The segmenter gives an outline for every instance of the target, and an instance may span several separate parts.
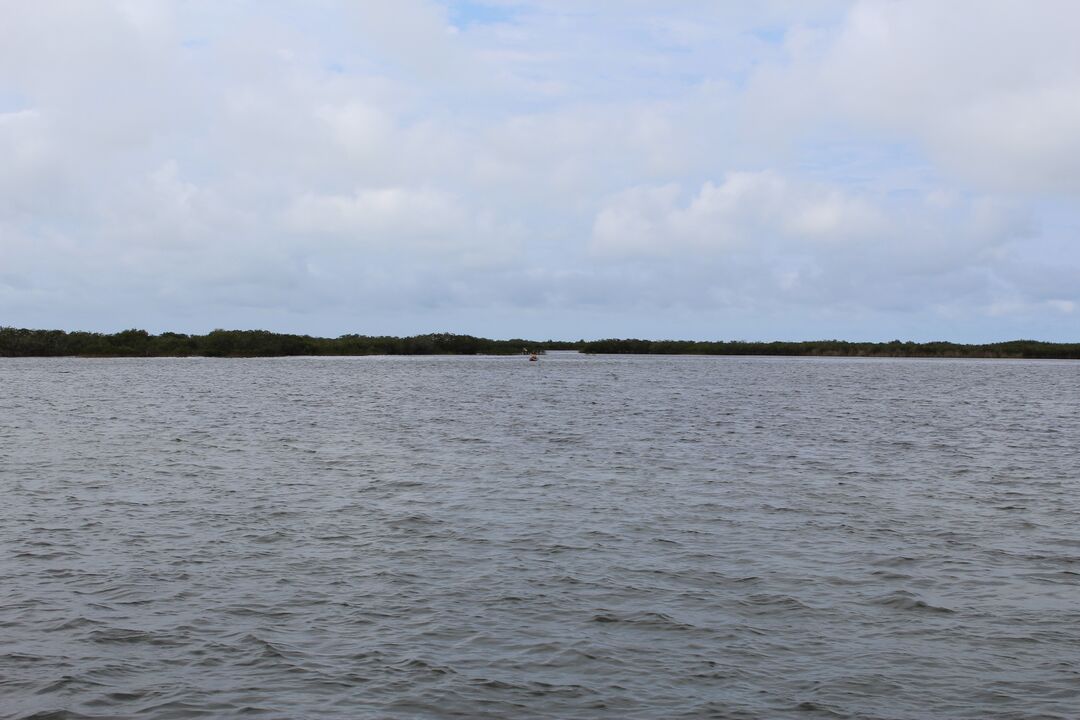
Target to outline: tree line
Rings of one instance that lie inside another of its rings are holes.
[[[405,337],[347,334],[333,339],[258,330],[214,330],[204,335],[164,332],[156,336],[138,328],[112,334],[88,332],[66,332],[62,330],[40,330],[0,327],[0,357],[82,356],[87,357],[178,357],[195,356],[218,357],[340,356],[371,355],[470,355],[479,354],[502,355],[553,349],[576,349],[576,343],[553,341],[540,342],[521,339],[496,340],[449,333],[436,333]]]
[[[435,333],[405,337],[347,334],[333,339],[256,330],[214,330],[202,336],[168,332],[156,335],[135,328],[112,334],[0,327],[0,357],[80,356],[85,357],[239,357],[401,355],[507,355],[550,350],[572,350],[596,354],[650,354],[893,357],[1080,359],[1080,343],[1047,343],[1028,339],[986,344],[960,344],[943,341],[922,343],[894,341],[881,343],[869,343],[834,340],[795,342],[697,341],[620,339],[566,341],[513,339],[497,340],[450,333]]]
[[[580,349],[584,352],[599,353],[642,354],[729,355],[848,357],[898,357],[1036,359],[1080,359],[1080,343],[1053,343],[1030,340],[1018,340],[985,344],[961,344],[944,341],[920,343],[896,340],[878,343],[835,340],[788,342],[779,341],[767,342],[728,341],[708,342],[665,340],[657,341],[630,339],[609,339],[583,343]]]

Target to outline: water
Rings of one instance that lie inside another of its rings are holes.
[[[1080,362],[1046,362],[549,356],[534,364],[523,358],[461,358],[0,360],[0,718],[1071,718],[1080,716],[1080,416]]]

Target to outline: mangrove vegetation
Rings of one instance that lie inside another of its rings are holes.
[[[85,357],[247,357],[405,355],[513,355],[528,351],[571,350],[596,354],[642,354],[893,357],[1080,359],[1080,343],[1052,343],[1030,340],[1019,340],[986,344],[960,344],[943,341],[922,343],[896,341],[881,343],[871,343],[830,340],[795,342],[701,341],[618,339],[565,341],[513,339],[497,340],[450,333],[437,333],[403,337],[348,334],[333,339],[256,330],[214,330],[202,336],[168,332],[156,335],[135,328],[112,334],[0,327],[0,357],[80,356]]]

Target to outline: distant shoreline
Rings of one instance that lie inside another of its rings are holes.
[[[142,330],[127,330],[113,334],[0,327],[0,357],[228,357],[484,355],[517,355],[527,352],[574,350],[589,354],[699,355],[747,356],[1022,359],[1080,359],[1080,343],[1053,343],[1030,340],[1020,340],[983,344],[964,344],[941,341],[922,343],[894,341],[883,343],[871,343],[830,340],[792,342],[777,341],[767,342],[616,339],[567,341],[514,339],[498,340],[447,333],[439,333],[402,337],[347,334],[334,339],[256,330],[215,330],[201,336],[167,332],[155,335]]]

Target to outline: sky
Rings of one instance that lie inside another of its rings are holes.
[[[261,329],[319,335],[449,332],[543,339],[625,337],[724,340],[1080,340],[1080,4],[1072,0],[857,0],[730,2],[699,0],[296,0],[0,0],[0,325],[114,332],[125,328],[202,333],[214,328]]]

